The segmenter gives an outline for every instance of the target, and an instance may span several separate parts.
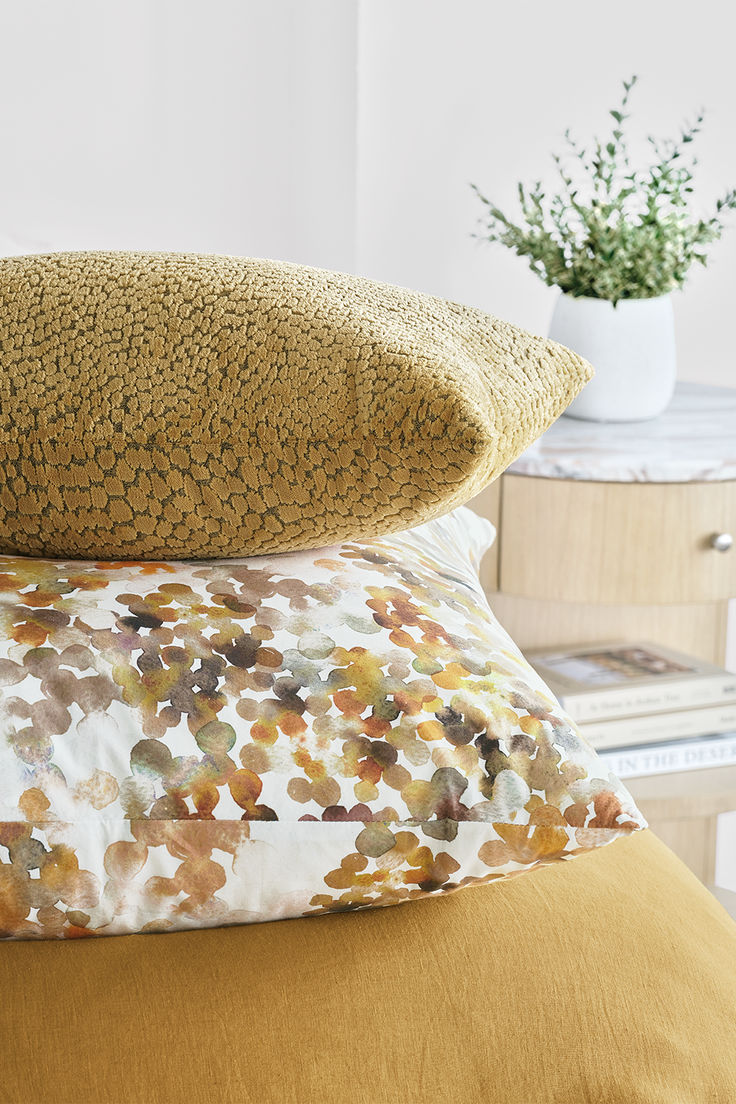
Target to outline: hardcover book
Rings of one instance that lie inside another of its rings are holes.
[[[613,749],[601,752],[599,757],[613,773],[621,779],[715,767],[736,764],[736,730],[723,734],[650,745]]]
[[[650,642],[617,641],[569,647],[538,649],[527,652],[526,656],[574,720],[579,723],[594,722],[654,713],[668,713],[676,710],[736,703],[736,674],[708,662]]]
[[[604,721],[577,723],[578,730],[591,746],[597,750],[649,743],[662,742],[688,737],[697,737],[725,732],[736,729],[736,702],[691,709],[683,709]]]

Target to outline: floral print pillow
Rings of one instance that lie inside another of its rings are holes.
[[[646,825],[626,789],[602,764],[492,614],[477,576],[478,561],[494,534],[489,523],[464,508],[401,534],[298,553],[206,562],[68,562],[0,556],[0,935],[7,938],[67,938],[225,925],[387,905],[492,880],[582,853]]]

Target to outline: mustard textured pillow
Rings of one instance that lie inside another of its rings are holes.
[[[593,372],[576,354],[474,309],[354,276],[273,261],[213,255],[95,252],[9,258],[0,262],[0,553],[122,559],[227,557],[310,548],[373,533],[397,531],[439,515],[466,500],[497,475],[564,410]]]

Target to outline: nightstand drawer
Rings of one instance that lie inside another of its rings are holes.
[[[736,547],[718,552],[710,542],[717,534],[736,534],[736,481],[685,483],[611,483],[541,478],[506,474],[502,481],[499,581],[503,594],[573,602],[652,604],[715,601],[736,596]]]

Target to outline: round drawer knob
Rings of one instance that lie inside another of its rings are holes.
[[[729,533],[720,533],[716,534],[713,534],[710,540],[711,547],[721,552],[725,552],[731,549],[733,545],[733,536]]]

